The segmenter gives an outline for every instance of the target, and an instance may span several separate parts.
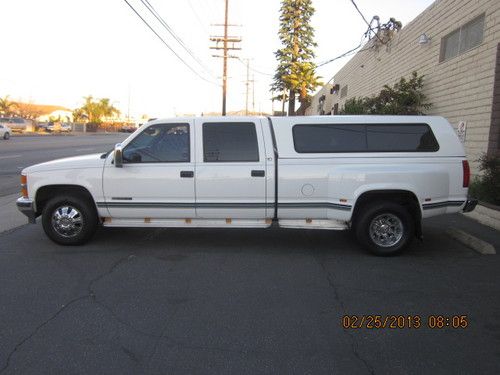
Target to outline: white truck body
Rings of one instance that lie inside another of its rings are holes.
[[[94,204],[99,221],[103,226],[136,227],[267,227],[276,221],[281,228],[348,229],[363,206],[374,199],[389,201],[393,198],[410,211],[417,226],[417,235],[421,218],[473,209],[476,203],[467,200],[469,172],[463,147],[450,124],[444,118],[423,116],[317,116],[311,117],[249,117],[179,118],[156,120],[148,123],[129,136],[118,148],[120,160],[116,160],[115,152],[62,159],[36,165],[23,170],[22,175],[26,176],[27,192],[18,202],[19,208],[32,219],[42,213],[44,203],[61,189],[83,189]],[[177,151],[163,150],[166,160],[149,159],[149,153],[156,153],[138,144],[164,130],[170,148]],[[256,149],[243,137],[256,139]],[[421,143],[413,148],[412,143],[418,135]],[[242,128],[242,134],[234,134],[234,126]],[[345,140],[353,143],[351,149]],[[237,141],[243,145],[238,149]]]

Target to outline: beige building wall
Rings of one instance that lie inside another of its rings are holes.
[[[474,171],[478,171],[476,161],[482,153],[487,151],[492,117],[492,108],[497,48],[500,41],[500,0],[437,0],[423,12],[401,30],[387,46],[381,46],[377,49],[370,48],[372,41],[359,52],[334,76],[333,83],[340,85],[340,92],[331,94],[329,89],[323,89],[315,95],[306,114],[319,114],[319,99],[326,94],[324,110],[328,115],[337,102],[340,110],[347,99],[355,97],[376,95],[385,84],[393,85],[403,76],[408,78],[413,70],[424,76],[424,92],[433,106],[427,113],[446,117],[456,129],[459,121],[466,121],[467,127],[465,146]],[[440,62],[441,38],[484,13],[485,17],[483,41],[480,45],[456,57]],[[428,44],[419,44],[419,37],[424,33],[431,39]],[[341,98],[342,89],[347,86],[347,94]]]

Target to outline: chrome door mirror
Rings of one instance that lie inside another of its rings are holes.
[[[120,168],[122,168],[123,164],[123,160],[122,151],[123,153],[122,145],[120,144],[116,144],[114,150],[114,161],[115,167]]]

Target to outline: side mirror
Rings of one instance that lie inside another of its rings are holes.
[[[121,144],[116,144],[114,150],[114,161],[115,167],[120,168],[122,168],[123,164],[123,159],[122,152],[123,150]]]

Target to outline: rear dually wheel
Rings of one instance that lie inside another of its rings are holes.
[[[356,236],[359,242],[372,253],[379,256],[389,256],[398,254],[410,244],[414,236],[415,230],[414,221],[412,215],[408,212],[407,208],[399,204],[387,201],[379,201],[364,206],[355,223],[355,228]]]

